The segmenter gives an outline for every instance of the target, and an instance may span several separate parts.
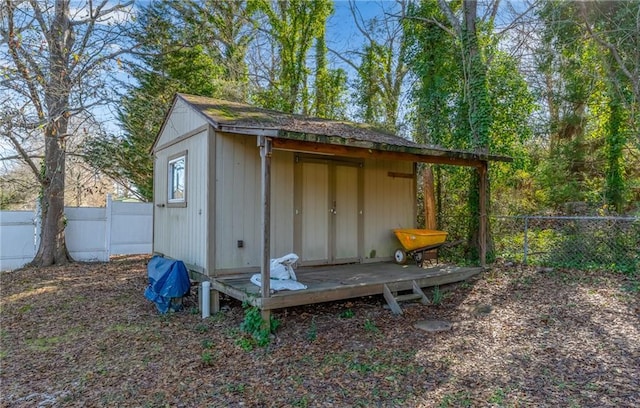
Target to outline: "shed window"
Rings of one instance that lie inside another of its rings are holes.
[[[187,180],[186,174],[187,162],[187,156],[186,152],[183,152],[170,158],[168,164],[168,204],[171,206],[186,206]]]

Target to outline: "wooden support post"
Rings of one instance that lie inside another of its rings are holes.
[[[218,291],[214,289],[210,290],[210,310],[212,314],[214,314],[220,312],[220,298],[219,291]]]
[[[399,315],[403,314],[402,310],[397,302],[395,297],[392,293],[389,287],[385,284],[383,286],[383,295],[389,306],[393,314]]]
[[[271,139],[263,136],[258,136],[258,144],[260,148],[261,166],[261,198],[262,210],[261,229],[262,233],[261,248],[261,298],[270,298],[270,236],[271,232],[270,223],[271,183],[271,162],[272,148]],[[262,310],[261,313],[263,319],[263,323],[269,328],[270,320],[270,310]]]
[[[414,294],[418,295],[420,300],[423,305],[427,305],[431,303],[427,296],[424,293],[416,281],[412,281],[412,289]]]
[[[488,171],[488,162],[483,161],[478,168],[479,176],[479,232],[480,262],[482,267],[486,267],[487,245],[487,227],[488,223],[487,210]]]
[[[424,206],[425,228],[435,230],[437,229],[436,209],[434,179],[432,169],[430,164],[425,164],[423,170],[423,194]]]

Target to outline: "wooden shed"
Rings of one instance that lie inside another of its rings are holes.
[[[420,288],[463,279],[478,272],[478,268],[441,267],[430,269],[397,265],[391,262],[394,251],[399,245],[391,229],[416,227],[416,163],[423,162],[476,167],[482,177],[479,188],[482,196],[487,191],[487,162],[504,158],[419,144],[365,125],[286,114],[233,102],[177,93],[152,149],[154,160],[154,252],[185,261],[196,280],[210,280],[212,287],[212,310],[217,309],[219,291],[256,305],[264,311],[297,305]],[[293,252],[299,256],[298,280],[307,285],[308,290],[271,292],[268,278],[269,260]],[[480,209],[481,260],[485,257],[486,209]],[[249,283],[250,274],[262,273],[262,287]]]

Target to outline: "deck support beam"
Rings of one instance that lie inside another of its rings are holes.
[[[261,228],[262,233],[261,248],[261,297],[264,299],[270,297],[270,247],[271,227],[270,223],[271,203],[271,171],[272,139],[264,136],[258,136],[258,144],[260,148],[261,166],[261,199],[262,209]],[[262,309],[262,316],[263,320],[268,326],[270,319],[270,311]]]
[[[484,161],[478,166],[479,178],[479,235],[480,263],[482,267],[486,267],[487,247],[487,240],[488,224],[487,207],[488,195],[487,197],[488,183],[488,162]]]

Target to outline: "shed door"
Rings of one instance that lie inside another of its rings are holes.
[[[301,167],[301,200],[296,211],[301,223],[301,246],[299,252],[300,260],[306,264],[317,264],[328,263],[330,258],[328,245],[329,241],[329,182],[328,164],[312,162],[302,162]]]
[[[304,265],[331,264],[354,262],[359,260],[359,242],[361,215],[359,200],[359,163],[315,159],[303,157],[298,160],[295,187],[296,193],[295,206],[296,215],[294,228],[296,232],[295,249]]]

